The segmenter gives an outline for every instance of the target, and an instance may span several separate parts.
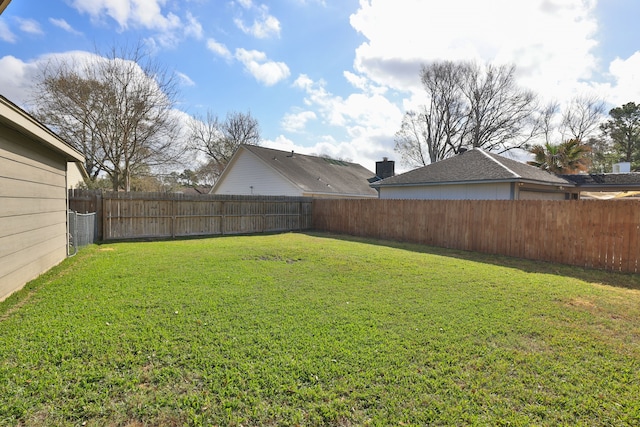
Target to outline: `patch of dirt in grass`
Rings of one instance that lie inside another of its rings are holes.
[[[99,248],[98,251],[100,252],[115,251],[115,248],[109,247],[105,247],[107,248]]]
[[[10,308],[4,314],[0,316],[0,322],[4,321],[10,318],[13,313],[14,313],[24,306],[35,294],[35,290],[33,290],[28,292],[26,296],[20,300],[20,301]]]
[[[591,301],[585,299],[579,298],[575,298],[568,301],[567,305],[586,309],[591,310],[595,310],[598,308],[596,304]]]
[[[295,258],[297,259],[285,257],[278,255],[260,255],[262,256],[257,256],[253,258],[245,258],[245,260],[268,261],[283,262],[287,262],[285,263],[290,264],[302,261],[302,259],[300,258]]]

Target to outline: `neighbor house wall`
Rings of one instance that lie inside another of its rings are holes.
[[[228,169],[223,177],[223,181],[217,184],[214,194],[225,195],[251,195],[274,196],[291,196],[298,197],[303,196],[302,191],[251,153],[246,150],[242,150],[227,167]]]
[[[568,199],[568,195],[564,193],[558,192],[551,192],[531,191],[527,191],[521,190],[518,194],[518,200],[557,200],[559,201]]]
[[[404,186],[386,186],[380,188],[380,199],[406,199],[429,200],[511,200],[513,192],[511,183],[488,183],[486,184],[462,184],[440,185]]]
[[[16,290],[20,289],[24,284],[63,260],[67,254],[67,224],[66,173],[67,161],[63,156],[48,149],[12,129],[0,123],[0,301]]]

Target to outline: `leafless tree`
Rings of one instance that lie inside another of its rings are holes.
[[[179,131],[179,122],[173,109],[177,93],[175,77],[150,60],[142,45],[138,44],[132,48],[113,48],[105,55],[92,55],[83,60],[63,59],[50,62],[41,69],[33,102],[33,115],[56,131],[60,136],[84,154],[87,160],[85,167],[94,180],[103,172],[109,176],[113,190],[123,189],[128,192],[131,187],[131,179],[136,170],[146,169],[173,161],[181,154],[176,142]]]
[[[488,64],[483,68],[475,64],[469,64],[465,66],[465,76],[462,80],[462,89],[467,105],[466,127],[467,131],[466,145],[475,148],[482,148],[488,151],[504,152],[514,148],[520,148],[539,133],[539,124],[535,119],[538,108],[537,97],[532,91],[526,90],[517,86],[515,78],[515,66],[495,66]]]
[[[189,137],[191,148],[205,154],[208,158],[208,164],[207,169],[209,174],[213,174],[215,178],[219,177],[235,152],[241,144],[252,145],[260,145],[261,141],[259,122],[249,113],[231,112],[227,114],[224,122],[216,115],[208,111],[205,118],[194,116],[189,123]]]
[[[410,111],[404,116],[401,128],[396,134],[396,149],[408,165],[418,166],[437,161],[458,153],[464,148],[477,147],[492,151],[502,152],[523,146],[542,131],[536,96],[532,92],[519,88],[515,82],[515,68],[511,66],[497,66],[488,65],[481,67],[471,62],[442,61],[425,65],[421,68],[420,77],[427,96],[427,104],[421,107],[420,113]]]
[[[604,101],[594,96],[581,95],[572,99],[563,114],[560,127],[561,139],[576,139],[582,141],[586,141],[589,137],[593,136],[593,132],[599,129],[599,125],[603,122],[606,116],[606,105]]]

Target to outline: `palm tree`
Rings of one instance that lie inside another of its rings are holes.
[[[590,151],[590,147],[582,143],[577,139],[570,139],[557,145],[546,144],[533,146],[529,151],[535,156],[533,160],[526,163],[557,174],[574,174],[588,170],[590,161],[588,154]]]

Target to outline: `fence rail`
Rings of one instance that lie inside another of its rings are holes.
[[[436,246],[503,255],[600,269],[635,273],[640,271],[640,201],[635,200],[620,201],[583,200],[579,201],[518,201],[368,200],[345,200],[315,199],[313,203],[313,229],[360,236],[412,242]]]
[[[70,195],[70,209],[79,210],[84,206],[95,207],[101,222],[100,227],[102,240],[115,240],[143,238],[156,238],[255,233],[304,230],[311,228],[311,199],[295,197],[189,195],[170,193],[138,193],[96,192],[84,190],[75,190]]]

